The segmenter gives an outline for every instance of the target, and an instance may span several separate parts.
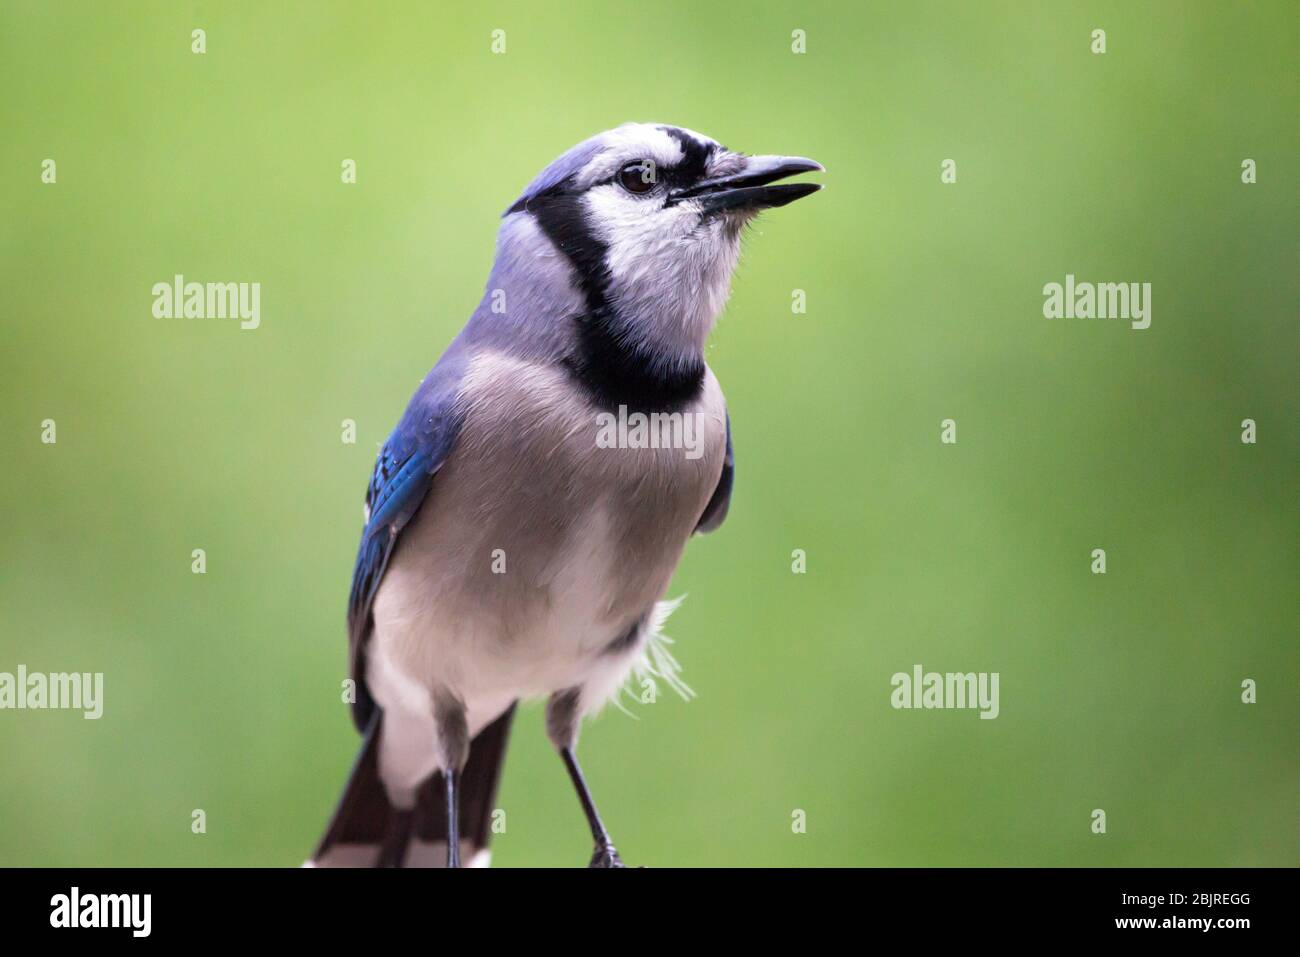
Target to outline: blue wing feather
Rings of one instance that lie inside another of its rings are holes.
[[[366,520],[354,569],[348,607],[350,673],[357,687],[352,719],[363,733],[376,707],[365,681],[365,651],[372,627],[372,605],[402,530],[419,509],[456,440],[460,426],[458,400],[465,362],[458,342],[454,343],[421,385],[379,454],[366,494]]]

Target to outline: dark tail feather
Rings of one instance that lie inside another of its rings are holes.
[[[382,724],[382,711],[375,709],[364,734],[362,746],[335,814],[309,864],[320,867],[335,866],[374,867],[395,814],[378,774],[378,753]],[[472,741],[468,761],[462,773],[459,798],[461,829],[461,859],[467,864],[488,847],[491,834],[491,818],[515,706],[511,705],[503,714],[479,733]],[[406,853],[406,867],[444,866],[446,853],[446,820],[443,776],[437,772],[420,788],[416,806],[414,838]]]

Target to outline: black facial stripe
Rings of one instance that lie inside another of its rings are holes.
[[[657,183],[665,183],[670,187],[681,187],[690,185],[696,182],[700,177],[686,172],[680,165],[672,167],[653,167],[653,176],[651,181]],[[619,172],[593,183],[587,188],[591,189],[616,183],[621,173],[621,169]],[[652,195],[648,192],[640,195]],[[518,208],[523,208],[520,204],[516,204]],[[517,211],[513,207],[511,211]]]
[[[703,144],[680,128],[666,126],[658,128],[677,141],[684,154],[684,160],[673,168],[686,179],[693,180],[701,178],[705,175],[709,158],[716,149],[716,144]]]
[[[516,206],[534,215],[542,231],[572,264],[587,310],[572,319],[577,327],[578,347],[564,361],[565,367],[585,388],[594,403],[611,411],[624,404],[631,411],[673,411],[698,396],[703,383],[706,365],[699,356],[680,361],[629,342],[607,300],[610,278],[607,262],[608,245],[589,227],[582,205],[582,193],[567,192],[565,183]]]
[[[519,211],[531,210],[548,199],[569,191],[572,184],[571,178],[562,181],[532,196],[522,196],[504,213],[503,217]]]
[[[535,197],[522,207],[533,214],[543,232],[570,261],[576,271],[579,287],[585,298],[588,310],[595,312],[605,308],[607,290],[610,278],[606,261],[608,245],[591,230],[586,220],[582,206],[582,194],[568,192],[558,189]]]

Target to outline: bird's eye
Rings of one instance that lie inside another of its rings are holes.
[[[656,184],[655,167],[653,161],[638,160],[624,166],[617,175],[617,180],[622,188],[633,194],[645,194],[652,190]]]

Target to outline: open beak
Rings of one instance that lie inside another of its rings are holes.
[[[740,172],[726,176],[701,181],[685,188],[673,191],[668,198],[669,206],[688,199],[698,201],[704,214],[728,210],[755,210],[779,207],[811,194],[821,188],[821,184],[805,183],[775,184],[777,180],[805,172],[823,171],[824,167],[812,160],[800,157],[774,156],[747,156],[746,165]]]

